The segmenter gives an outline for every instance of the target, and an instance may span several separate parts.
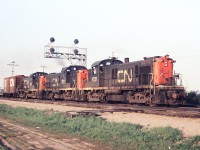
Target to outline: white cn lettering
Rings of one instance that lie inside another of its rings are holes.
[[[14,79],[10,79],[10,87],[14,87]]]
[[[132,70],[130,70],[130,74],[129,75],[127,70],[119,70],[117,73],[118,82],[120,83],[124,83],[126,80],[127,77],[128,81],[128,82],[132,82]],[[121,78],[120,79],[120,77],[121,77]]]

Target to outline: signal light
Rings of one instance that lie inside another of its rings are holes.
[[[55,53],[55,49],[53,47],[49,49],[51,50],[50,51],[52,54]]]
[[[55,42],[55,38],[53,37],[51,37],[50,40],[51,43]]]
[[[74,44],[78,44],[79,43],[78,39],[75,39],[74,42]]]
[[[76,49],[74,49],[74,54],[77,55],[78,54],[78,50]]]

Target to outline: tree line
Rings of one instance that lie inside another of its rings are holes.
[[[196,105],[200,105],[200,95],[199,91],[191,91],[187,93],[186,99],[187,103]]]

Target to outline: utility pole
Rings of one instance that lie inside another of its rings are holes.
[[[13,61],[9,64],[6,65],[13,67],[12,68],[12,72],[11,70],[12,73],[12,77],[14,74],[14,70],[15,66],[19,66],[20,65],[14,64],[17,62]]]
[[[44,66],[39,66],[43,68],[43,71],[44,73],[44,69],[47,68],[47,67],[43,65]]]

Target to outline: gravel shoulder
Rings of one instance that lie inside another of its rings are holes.
[[[103,114],[102,117],[103,118],[107,119],[108,121],[123,122],[138,124],[139,124],[145,127],[145,128],[162,127],[171,127],[176,128],[182,131],[185,137],[194,136],[200,135],[200,118],[181,118],[175,117],[163,116],[150,114],[134,113],[130,113],[116,112],[112,114]]]
[[[122,112],[115,112],[113,113],[103,113],[102,112],[101,117],[109,121],[118,122],[124,122],[136,124],[140,124],[146,128],[161,127],[165,127],[169,126],[175,128],[176,128],[182,131],[185,137],[192,136],[200,135],[200,118],[182,118],[176,117],[164,116],[149,114],[138,113],[130,112],[132,113]],[[50,104],[34,103],[26,102],[14,101],[4,100],[0,99],[0,104],[5,104],[9,105],[13,107],[23,107],[36,109],[41,110],[50,110],[63,112],[70,111],[95,110],[94,109],[78,107],[76,107],[61,105]]]

